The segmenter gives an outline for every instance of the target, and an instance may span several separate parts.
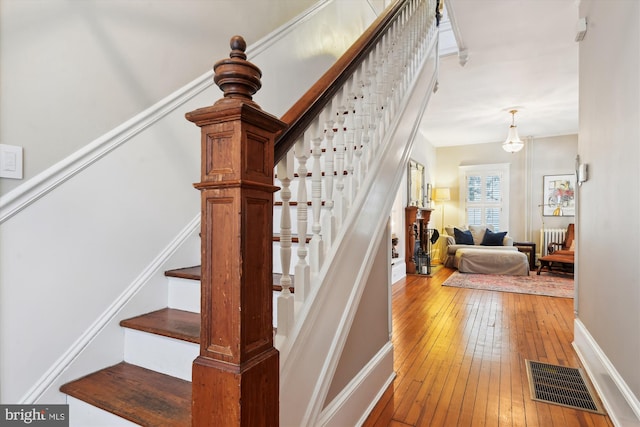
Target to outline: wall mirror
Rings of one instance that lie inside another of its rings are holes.
[[[408,165],[408,206],[415,206],[423,208],[425,207],[426,200],[425,193],[425,166],[410,158]]]

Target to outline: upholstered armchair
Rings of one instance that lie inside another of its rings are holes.
[[[574,256],[574,237],[575,233],[574,228],[574,224],[572,223],[568,225],[566,234],[563,242],[555,242],[549,243],[547,247],[548,251],[548,254],[561,255],[570,256]]]
[[[575,258],[574,253],[574,247],[575,243],[574,238],[574,224],[572,223],[568,225],[566,234],[563,242],[552,242],[547,245],[548,254],[540,258],[540,266],[537,272],[539,276],[544,267],[547,267],[550,273],[552,271],[552,267],[556,264],[560,265],[565,271],[573,273],[574,263]]]

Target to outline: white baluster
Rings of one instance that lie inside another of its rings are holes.
[[[392,88],[392,57],[391,59],[392,52],[391,35],[388,33],[383,37],[384,53],[383,76],[385,100],[384,104],[385,112],[385,119],[384,128],[388,129],[393,117],[392,100],[393,95]]]
[[[336,186],[336,192],[334,210],[336,221],[336,229],[339,230],[346,215],[347,207],[347,202],[344,191],[345,185],[344,181],[345,161],[345,123],[348,111],[345,106],[345,88],[343,87],[334,99],[336,123],[334,127],[335,131],[335,145],[336,149],[335,154]]]
[[[369,137],[369,167],[375,158],[378,151],[378,140],[376,132],[377,130],[377,92],[376,94],[377,83],[375,78],[376,74],[375,69],[377,66],[375,59],[375,49],[369,54],[369,66],[367,67],[368,85],[368,101],[369,109],[368,126],[367,130]]]
[[[401,56],[400,57],[401,40],[399,39],[398,24],[394,23],[392,26],[391,31],[392,48],[390,53],[391,57],[391,64],[392,84],[394,99],[394,104],[398,105],[398,100],[400,99],[399,94],[402,65],[400,64]]]
[[[360,182],[361,186],[368,172],[372,156],[370,142],[371,110],[371,99],[370,92],[371,82],[369,77],[368,69],[369,59],[363,60],[362,69],[363,84],[362,89],[362,112],[361,116],[362,124],[362,133],[361,142],[362,150]]]
[[[290,203],[291,195],[290,184],[293,177],[293,152],[291,149],[284,158],[277,164],[277,177],[281,184],[281,190],[282,208],[280,226],[280,253],[282,273],[280,284],[282,288],[277,300],[277,336],[283,337],[289,335],[294,323],[294,297],[290,290],[292,280],[290,275],[291,253],[292,240],[291,231],[291,224]]]
[[[321,116],[325,118],[320,123],[324,122],[324,144],[325,148],[324,155],[324,180],[323,184],[324,192],[324,205],[322,221],[322,235],[325,253],[330,249],[335,238],[336,228],[336,222],[333,210],[334,206],[334,198],[333,194],[334,184],[334,129],[335,118],[332,112],[332,103],[329,103]]]
[[[314,274],[318,272],[322,264],[324,251],[323,242],[321,234],[322,229],[320,219],[322,200],[322,174],[320,162],[321,152],[321,145],[323,138],[323,127],[317,118],[311,125],[309,129],[311,135],[313,164],[312,171],[312,209],[313,219],[309,258],[310,258],[311,273]]]
[[[346,91],[347,101],[346,100],[347,112],[345,119],[345,168],[347,172],[346,187],[346,198],[349,204],[355,197],[355,161],[354,157],[355,145],[355,101],[356,97],[354,89],[355,85],[354,77],[353,75],[348,83]]]
[[[310,267],[307,261],[307,257],[308,253],[306,241],[307,237],[308,221],[307,171],[306,163],[310,156],[310,145],[307,133],[299,138],[294,147],[294,152],[298,165],[298,175],[297,210],[298,260],[295,267],[294,277],[295,279],[295,300],[300,303],[304,302],[310,290]]]
[[[385,55],[384,46],[384,38],[381,42],[377,51],[378,61],[377,60],[378,66],[376,70],[376,106],[376,122],[378,126],[378,131],[377,140],[380,147],[384,141],[384,137],[387,130],[386,121],[386,101],[387,99],[385,89],[386,89],[384,72],[386,59],[384,56]]]
[[[356,77],[354,81],[355,98],[354,99],[354,146],[354,176],[353,180],[354,186],[353,192],[355,197],[358,191],[364,175],[363,168],[363,146],[362,142],[363,132],[363,95],[362,88],[363,84],[360,78],[359,80],[361,68],[359,68],[356,73]]]

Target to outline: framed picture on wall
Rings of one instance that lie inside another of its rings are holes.
[[[563,175],[547,175],[543,176],[543,216],[575,216],[575,185],[576,183],[575,174],[565,174]]]

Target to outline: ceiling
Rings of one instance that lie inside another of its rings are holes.
[[[429,102],[420,130],[424,137],[437,147],[505,141],[511,120],[510,109],[518,109],[515,120],[521,138],[575,134],[578,130],[578,44],[575,40],[578,17],[578,0],[445,0],[446,10],[441,27],[442,37],[438,89]],[[467,50],[468,59],[465,65],[461,65],[457,47]],[[447,43],[455,37],[456,43]]]

